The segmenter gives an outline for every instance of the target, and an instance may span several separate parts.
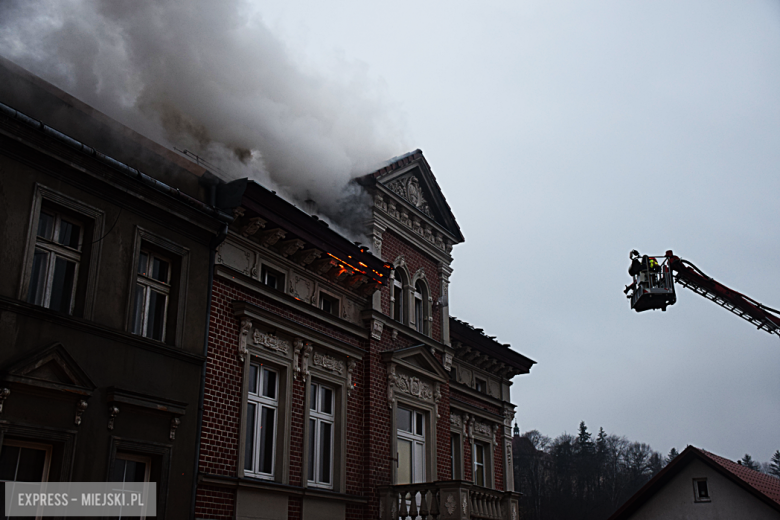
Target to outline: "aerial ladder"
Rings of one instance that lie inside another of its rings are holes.
[[[676,304],[675,282],[714,302],[752,324],[761,330],[780,336],[780,311],[767,307],[747,296],[727,287],[708,276],[692,263],[674,255],[670,249],[664,256],[641,255],[634,249],[630,254],[631,264],[629,271],[633,282],[625,288],[624,292],[629,300],[631,308],[638,312],[660,309],[664,312],[668,306]]]

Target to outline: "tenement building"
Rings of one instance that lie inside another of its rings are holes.
[[[365,246],[343,236],[307,205],[306,212],[258,183],[247,179],[224,182],[187,156],[153,142],[0,57],[0,262],[5,271],[0,281],[0,482],[156,482],[157,518],[218,520],[243,519],[518,520],[519,510],[513,480],[510,427],[516,411],[509,394],[513,376],[528,373],[534,362],[476,328],[449,315],[449,289],[453,247],[465,240],[428,163],[419,150],[392,160],[387,166],[357,179],[354,188],[363,191],[353,209]]]
[[[206,170],[132,132],[76,99],[5,61],[0,59],[0,264],[4,267],[0,283],[0,481],[53,482],[156,482],[158,518],[191,518],[202,375],[204,370],[211,264],[218,239],[226,234],[229,217],[203,202],[206,190],[198,181]]]
[[[453,247],[464,239],[424,156],[417,150],[358,180],[374,204],[367,210],[370,247],[353,243],[331,229],[323,220],[290,204],[251,180],[217,186],[218,197],[235,218],[216,256],[195,517],[205,519],[384,519],[415,518],[466,519],[477,518],[517,520],[518,506],[513,481],[510,428],[515,412],[509,396],[513,376],[528,373],[534,362],[468,324],[448,315],[448,289]]]

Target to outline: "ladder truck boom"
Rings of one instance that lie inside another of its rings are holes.
[[[780,311],[768,307],[718,282],[704,273],[693,264],[676,256],[669,249],[664,256],[650,257],[646,255],[640,258],[635,249],[631,253],[632,265],[629,271],[634,281],[624,291],[631,302],[631,308],[638,312],[658,308],[665,310],[668,305],[673,305],[676,301],[671,273],[674,272],[674,281],[719,305],[754,325],[759,329],[780,336]]]

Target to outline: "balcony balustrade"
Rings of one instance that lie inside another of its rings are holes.
[[[437,481],[437,482],[403,485],[385,486],[380,488],[380,520],[518,520],[518,499],[521,494],[514,492],[504,492],[478,486],[466,481]]]

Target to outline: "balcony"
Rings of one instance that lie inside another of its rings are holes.
[[[478,486],[468,481],[436,481],[438,482],[380,487],[380,520],[518,520],[518,499],[521,493],[513,492],[504,492]]]

